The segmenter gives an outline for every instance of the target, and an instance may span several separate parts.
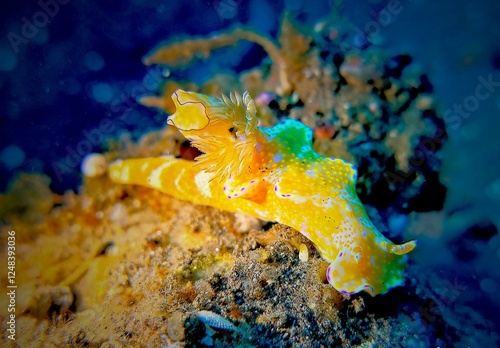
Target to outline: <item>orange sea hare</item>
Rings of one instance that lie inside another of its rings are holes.
[[[328,158],[320,155],[312,149],[312,130],[298,121],[289,119],[271,128],[259,128],[254,102],[246,92],[242,96],[235,94],[219,99],[196,93],[178,90],[171,95],[177,110],[166,122],[178,129],[196,147],[204,153],[194,161],[166,157],[118,160],[112,163],[108,169],[109,176],[114,182],[141,185],[156,189],[181,199],[234,212],[242,212],[265,220],[276,221],[295,228],[312,241],[325,260],[330,263],[327,272],[328,282],[340,292],[350,294],[365,291],[374,296],[404,283],[405,254],[414,249],[416,242],[412,241],[399,245],[394,244],[383,236],[371,222],[356,193],[355,186],[357,171],[353,165],[341,159]]]

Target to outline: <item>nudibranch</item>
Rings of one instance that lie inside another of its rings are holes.
[[[267,221],[276,221],[294,228],[313,242],[322,256],[329,264],[326,277],[329,283],[340,292],[350,294],[365,291],[373,296],[385,293],[393,287],[403,285],[406,256],[417,245],[414,240],[397,246],[384,237],[372,223],[357,195],[355,188],[357,169],[351,164],[341,159],[327,158],[315,152],[312,147],[312,130],[298,121],[289,119],[271,128],[259,127],[254,102],[247,92],[217,98],[178,89],[172,96],[177,111],[167,119],[167,123],[175,127],[202,152],[194,162],[169,156],[165,157],[118,160],[109,165],[108,174],[113,182],[142,185],[159,190],[177,198],[234,212],[242,212]]]

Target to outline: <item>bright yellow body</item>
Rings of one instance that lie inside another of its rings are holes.
[[[345,293],[355,293],[363,290],[373,295],[387,292],[392,287],[401,285],[404,281],[405,254],[415,248],[415,241],[398,246],[389,241],[373,226],[355,192],[356,169],[353,165],[339,159],[331,159],[318,155],[311,147],[311,130],[298,121],[288,120],[272,128],[258,128],[253,101],[246,95],[220,99],[178,90],[172,97],[177,108],[176,113],[169,118],[169,124],[175,126],[204,153],[195,162],[168,157],[119,160],[110,165],[108,170],[110,178],[115,182],[148,186],[181,199],[234,212],[242,212],[265,220],[281,222],[298,230],[313,242],[325,260],[330,263],[327,274],[328,281],[338,290]]]

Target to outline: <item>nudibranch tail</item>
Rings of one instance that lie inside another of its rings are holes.
[[[221,186],[216,180],[212,180],[213,174],[203,170],[196,166],[194,161],[190,161],[176,158],[172,156],[166,156],[154,158],[142,158],[121,160],[117,160],[111,163],[108,167],[108,175],[111,180],[117,183],[128,184],[133,184],[152,188],[170,195],[178,199],[190,201],[197,204],[207,205],[232,212],[246,212],[257,217],[263,217],[257,213],[251,214],[256,208],[254,203],[246,200],[240,201],[233,199],[228,199],[227,194]]]
[[[143,158],[122,160],[118,160],[112,163],[108,167],[108,175],[114,182],[128,184],[134,184],[152,188],[163,192],[180,199],[186,199],[190,197],[197,197],[197,201],[201,204],[211,205],[225,198],[223,194],[213,188],[209,183],[211,178],[211,174],[199,170],[192,165],[190,161],[175,158],[171,156],[154,158]],[[186,182],[191,183],[186,186]]]

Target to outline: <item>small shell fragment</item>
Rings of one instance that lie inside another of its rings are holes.
[[[308,249],[306,245],[302,243],[299,247],[299,260],[303,262],[307,262],[309,257],[309,254]]]
[[[238,331],[238,328],[228,320],[221,316],[213,312],[203,310],[195,313],[196,315],[203,323],[211,328],[221,329],[231,331]]]
[[[105,156],[101,154],[97,153],[90,153],[84,157],[81,164],[81,171],[85,177],[97,177],[102,175],[106,172],[107,166],[107,162]]]

